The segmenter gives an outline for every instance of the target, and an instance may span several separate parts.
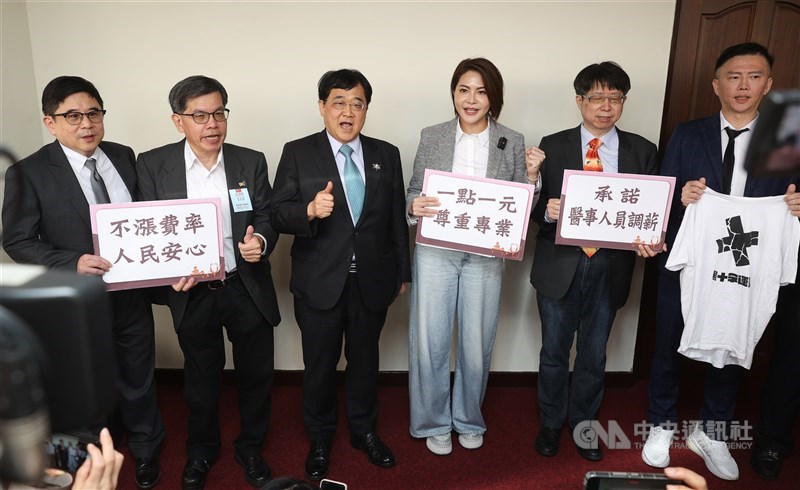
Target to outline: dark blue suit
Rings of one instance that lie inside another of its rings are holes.
[[[668,257],[666,252],[659,257],[660,269],[657,304],[656,343],[649,384],[649,402],[646,420],[651,423],[678,422],[676,404],[678,397],[681,358],[677,351],[684,325],[681,311],[679,273],[666,270],[664,266]],[[678,125],[671,136],[660,171],[661,175],[676,177],[676,186],[667,233],[667,244],[671,250],[683,217],[684,209],[680,201],[682,188],[687,182],[706,177],[706,186],[721,193],[723,178],[720,115],[718,114]],[[705,400],[699,417],[705,421],[711,420],[728,422],[732,420],[742,367],[728,366],[720,370],[709,365],[705,388]],[[784,178],[758,178],[748,177],[744,193],[745,197],[764,197],[784,194],[792,180]]]

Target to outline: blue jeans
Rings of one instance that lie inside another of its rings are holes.
[[[603,395],[606,358],[606,345],[616,313],[610,302],[608,287],[608,256],[602,248],[591,258],[582,255],[570,286],[564,297],[555,300],[537,292],[537,300],[542,326],[542,342],[538,378],[538,399],[542,426],[560,428],[569,414],[569,427],[573,428],[582,421],[596,419]],[[577,332],[577,352],[574,364],[571,389],[568,388],[570,351]]]
[[[500,259],[418,245],[415,249],[410,296],[409,359],[410,434],[419,438],[450,433],[453,429],[462,434],[483,434],[486,428],[481,411],[481,405],[485,394],[497,326],[503,263]],[[452,410],[450,400],[450,358],[454,319],[456,312],[458,317],[455,375],[452,397]]]

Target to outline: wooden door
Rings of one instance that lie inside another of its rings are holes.
[[[677,0],[665,101],[658,152],[663,156],[669,138],[677,124],[710,115],[720,110],[719,101],[712,88],[716,58],[728,46],[744,42],[757,42],[765,46],[775,57],[772,75],[774,80],[772,90],[800,86],[800,0]],[[634,370],[637,378],[648,378],[654,343],[656,297],[658,272],[655,260],[649,260],[646,266],[642,295]],[[764,360],[770,349],[770,328],[755,354],[754,369],[760,370],[766,367]]]

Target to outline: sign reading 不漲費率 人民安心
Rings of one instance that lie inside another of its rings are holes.
[[[180,278],[192,276],[198,282],[223,279],[225,272],[223,252],[221,202],[219,198],[150,201],[116,204],[91,205],[90,210],[95,253],[111,262],[112,268],[102,276],[107,290],[117,290],[175,284]]]

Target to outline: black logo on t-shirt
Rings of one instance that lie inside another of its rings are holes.
[[[735,264],[737,267],[750,265],[747,247],[758,245],[758,239],[759,231],[744,232],[740,215],[725,219],[728,231],[728,236],[716,240],[718,247],[718,253],[722,253],[730,251],[732,252]]]

